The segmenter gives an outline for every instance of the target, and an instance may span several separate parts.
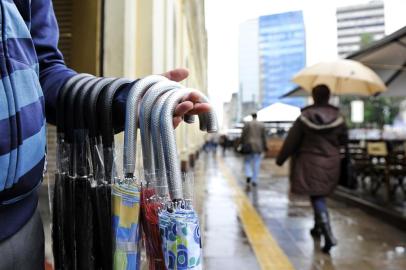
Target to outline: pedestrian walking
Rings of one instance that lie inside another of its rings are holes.
[[[66,67],[62,55],[57,46],[59,37],[58,28],[51,0],[37,0],[33,1],[0,1],[1,30],[0,71],[2,75],[0,79],[2,87],[0,87],[0,270],[44,269],[44,235],[41,218],[38,209],[38,192],[45,169],[46,136],[45,119],[48,123],[57,124],[56,111],[58,95],[65,83],[78,73]],[[210,111],[209,105],[196,103],[196,95],[193,93],[175,108],[174,126],[178,125],[185,114],[197,114]],[[115,115],[114,123],[118,130],[124,126],[125,105],[131,84],[116,93],[114,100]],[[171,80],[180,81],[188,76],[187,70],[177,69],[163,74]]]
[[[251,182],[254,187],[258,185],[258,177],[260,169],[262,158],[262,153],[267,151],[266,137],[266,133],[264,125],[261,122],[257,121],[257,114],[253,112],[252,117],[252,121],[245,123],[244,127],[242,132],[240,146],[241,144],[241,152],[245,155],[244,162],[246,181],[247,186],[249,186]]]
[[[340,148],[345,145],[347,136],[347,130],[344,118],[340,113],[339,109],[329,104],[330,92],[329,88],[324,85],[319,85],[313,88],[312,93],[314,104],[303,109],[301,115],[295,122],[289,132],[281,150],[277,158],[276,163],[280,166],[290,157],[292,158],[290,175],[291,187],[292,193],[309,196],[314,210],[315,223],[314,227],[310,231],[311,235],[316,238],[324,237],[324,245],[322,249],[327,254],[337,243],[332,231],[326,203],[326,198],[335,188],[339,180],[340,170]]]

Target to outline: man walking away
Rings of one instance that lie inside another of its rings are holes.
[[[266,139],[266,133],[265,128],[263,124],[257,121],[257,114],[253,112],[252,117],[253,120],[245,124],[243,129],[241,139],[241,143],[244,147],[249,149],[248,153],[245,153],[245,171],[247,186],[252,182],[252,186],[256,186],[258,182],[258,176],[261,162],[262,158],[261,153],[267,150]]]

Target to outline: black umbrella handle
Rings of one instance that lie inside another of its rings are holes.
[[[93,78],[85,83],[80,91],[76,94],[74,104],[75,108],[73,112],[75,121],[74,124],[74,147],[76,162],[76,172],[78,176],[86,176],[93,171],[91,160],[89,158],[90,152],[89,154],[88,128],[85,123],[85,117],[84,113],[86,105],[85,101],[87,97],[92,89],[92,86],[102,79],[100,78]]]
[[[61,89],[60,89],[57,100],[57,109],[56,113],[57,125],[57,132],[60,133],[64,133],[65,129],[65,114],[66,116],[65,107],[65,100],[69,93],[71,88],[79,81],[84,78],[87,77],[91,76],[90,74],[80,73],[82,74],[77,74],[73,76],[66,81]]]
[[[83,78],[72,86],[66,98],[65,99],[65,106],[64,104],[65,110],[64,109],[65,117],[65,133],[66,141],[69,143],[73,143],[75,124],[75,100],[77,95],[81,90],[86,83],[93,79],[95,79],[95,77],[87,77]]]
[[[113,117],[113,105],[114,97],[117,91],[133,82],[127,79],[121,78],[114,81],[110,84],[106,88],[102,93],[97,103],[97,109],[99,117],[98,122],[102,136],[102,140],[104,152],[104,158],[105,176],[107,181],[111,180],[111,175],[113,164],[113,146],[114,140]]]
[[[98,127],[98,122],[97,105],[99,98],[101,94],[108,86],[112,82],[118,79],[110,78],[103,78],[91,87],[92,88],[89,94],[88,94],[85,102],[87,105],[85,109],[85,116],[86,124],[89,130],[89,138],[91,139],[96,138],[100,136],[100,131]]]
[[[97,112],[97,105],[99,98],[104,90],[114,81],[118,79],[110,78],[103,78],[91,87],[92,88],[90,92],[87,96],[85,103],[87,104],[85,111],[85,116],[86,124],[89,129],[89,135],[90,151],[92,163],[94,179],[99,183],[105,180],[104,177],[104,165],[103,150],[101,144],[101,139],[99,139],[101,133],[98,127],[98,120],[99,116]]]

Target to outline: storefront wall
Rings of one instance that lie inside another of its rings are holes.
[[[139,78],[151,74],[159,74],[177,67],[185,67],[189,69],[190,75],[188,79],[182,83],[188,87],[199,89],[207,94],[207,40],[204,19],[204,1],[164,0],[105,0],[105,14],[104,55],[103,72],[104,76],[122,76],[130,78]],[[190,155],[195,153],[203,143],[204,135],[198,129],[198,123],[191,125],[182,125],[176,129],[179,154],[184,164],[188,160]],[[122,134],[117,140],[122,142]]]

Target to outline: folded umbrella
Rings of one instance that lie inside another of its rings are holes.
[[[162,249],[162,240],[159,233],[158,213],[164,206],[165,201],[168,200],[166,184],[165,169],[162,152],[162,142],[159,134],[159,130],[154,130],[155,126],[153,124],[160,121],[148,120],[152,132],[150,137],[154,143],[153,146],[153,154],[156,173],[153,174],[154,178],[150,177],[145,188],[143,189],[142,198],[143,226],[146,238],[146,248],[149,261],[149,270],[158,269],[165,269],[164,255]],[[160,110],[166,100],[174,90],[174,86],[167,86],[156,89],[167,89],[168,91],[163,90],[160,92],[165,92],[162,96],[158,97],[152,109],[152,113],[147,113],[150,119],[154,119],[159,116]]]
[[[74,147],[74,113],[72,113],[75,109],[74,104],[76,95],[85,84],[96,78],[92,76],[88,76],[81,79],[74,84],[70,89],[64,100],[64,104],[65,122],[64,126],[65,140],[69,155],[66,161],[68,169],[63,185],[64,189],[65,208],[64,209],[64,236],[69,267],[65,269],[77,269],[77,260],[75,230],[75,193],[74,184],[76,176],[76,161]]]
[[[167,209],[159,212],[159,225],[162,238],[162,247],[167,269],[202,269],[202,254],[199,224],[198,217],[191,204],[184,200],[182,182],[179,159],[177,153],[175,135],[172,123],[173,114],[178,103],[181,102],[185,95],[189,94],[192,90],[182,90],[172,93],[166,100],[160,114],[160,132],[161,136],[170,197],[171,201]],[[215,132],[218,130],[216,116],[212,111],[204,115],[205,126],[202,128],[210,132]],[[208,102],[207,98],[202,95],[201,102]]]
[[[122,177],[115,177],[112,187],[112,205],[114,245],[114,270],[135,269],[140,269],[140,259],[141,227],[139,223],[140,213],[140,197],[141,183],[135,174],[137,132],[139,107],[142,97],[148,89],[149,85],[145,85],[143,79],[132,85],[127,98],[125,124],[123,158],[123,173]],[[154,76],[159,80],[162,76]]]
[[[92,89],[92,87],[102,78],[95,78],[85,83],[75,96],[74,105],[74,145],[73,149],[74,153],[74,160],[76,167],[76,175],[74,181],[74,186],[75,230],[75,238],[77,265],[77,269],[95,269],[95,255],[93,243],[94,243],[93,210],[91,198],[91,182],[93,182],[92,165],[90,156],[89,145],[88,129],[86,125],[85,117],[86,97]]]
[[[104,227],[100,227],[100,233],[104,233],[103,240],[104,244],[102,253],[106,256],[104,263],[109,264],[111,268],[104,268],[107,269],[114,269],[113,256],[114,250],[113,246],[114,238],[114,231],[113,227],[115,224],[112,209],[112,199],[113,193],[111,187],[113,162],[114,140],[113,117],[113,102],[115,94],[121,89],[128,86],[131,82],[130,80],[120,78],[114,80],[106,86],[104,88],[97,101],[98,127],[102,137],[103,153],[104,175],[104,179],[97,184],[96,192],[97,200],[97,206],[99,213],[99,224]],[[120,194],[119,191],[114,194]]]
[[[149,269],[165,269],[159,233],[158,220],[158,211],[161,206],[161,201],[164,201],[165,191],[164,191],[166,183],[163,172],[164,168],[161,168],[156,160],[157,156],[152,153],[152,145],[160,147],[160,142],[151,137],[151,115],[154,104],[160,97],[169,91],[182,87],[179,83],[166,80],[161,80],[151,86],[149,90],[145,95],[140,106],[140,117],[139,119],[143,151],[145,179],[146,183],[141,193],[142,201],[142,222],[146,243],[146,249],[149,260]],[[143,80],[148,82],[152,80],[147,77]]]
[[[94,246],[96,269],[107,270],[112,269],[112,240],[110,200],[111,196],[109,187],[104,174],[104,167],[103,150],[98,123],[97,103],[101,94],[115,78],[103,78],[93,85],[92,89],[86,98],[86,113],[85,113],[87,125],[89,129],[89,141],[92,167],[93,171],[93,181],[91,184],[91,189],[94,219],[94,228],[95,232],[94,237]]]
[[[54,190],[52,204],[52,245],[54,260],[54,268],[58,270],[63,269],[70,265],[66,253],[64,234],[64,211],[65,203],[63,182],[68,170],[67,165],[67,160],[69,156],[67,152],[64,135],[64,100],[72,86],[81,79],[91,75],[85,74],[77,74],[66,81],[60,91],[58,96],[57,103],[58,105],[56,113],[57,117],[57,151],[56,166],[57,170],[55,174]]]

